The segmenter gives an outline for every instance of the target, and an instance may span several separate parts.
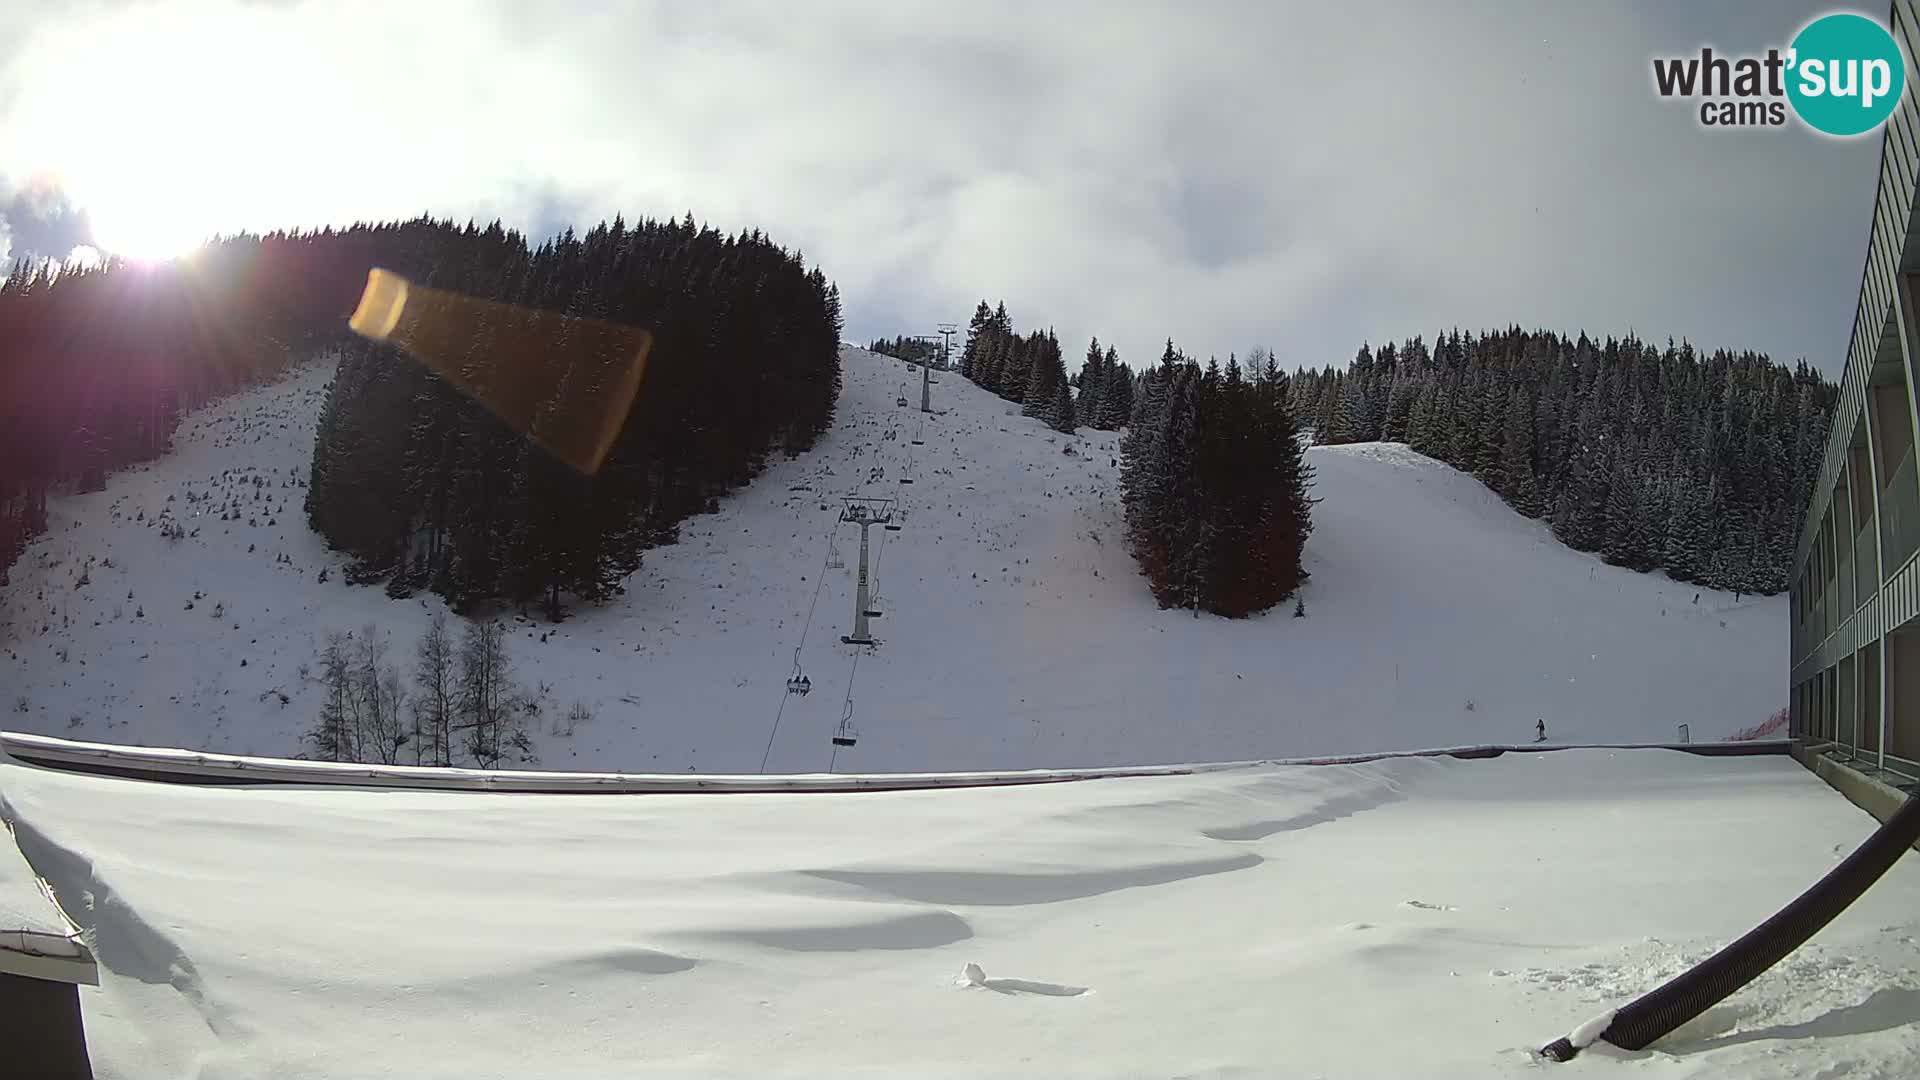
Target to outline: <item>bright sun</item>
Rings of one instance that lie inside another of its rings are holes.
[[[92,193],[87,203],[93,235],[104,250],[138,261],[159,261],[172,259],[190,252],[208,239],[213,230],[206,223],[210,217],[191,204],[191,199],[170,200],[166,192],[151,190],[109,191]]]
[[[107,21],[76,20],[71,36],[51,31],[32,51],[50,67],[45,80],[26,80],[12,130],[0,129],[0,153],[49,174],[72,205],[87,215],[94,245],[109,255],[143,261],[165,261],[190,252],[215,235],[262,227],[311,202],[317,193],[308,151],[298,145],[322,103],[307,81],[286,79],[286,68],[302,68],[306,51],[268,8],[215,3],[181,8],[135,7]],[[79,81],[52,77],[68,61],[92,73]]]

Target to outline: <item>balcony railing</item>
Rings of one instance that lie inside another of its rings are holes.
[[[1884,568],[1889,578],[1920,546],[1920,482],[1916,481],[1915,451],[1909,446],[1881,496],[1881,533],[1885,548]]]
[[[1835,609],[1836,621],[1842,621],[1857,608],[1859,600],[1855,592],[1856,571],[1854,562],[1850,553],[1842,556],[1838,563],[1835,582],[1837,592]]]
[[[1855,564],[1855,599],[1856,607],[1874,594],[1879,584],[1876,568],[1875,551],[1877,517],[1872,517],[1856,536],[1854,542]]]

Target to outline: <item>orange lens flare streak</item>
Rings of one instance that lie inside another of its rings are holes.
[[[374,268],[348,325],[353,331],[371,340],[397,346],[443,377],[544,450],[585,475],[597,472],[623,429],[644,374],[654,335],[644,329],[476,298],[417,285],[390,271]]]

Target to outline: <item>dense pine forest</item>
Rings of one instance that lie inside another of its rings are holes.
[[[940,344],[923,338],[915,338],[898,335],[892,339],[876,338],[867,347],[869,351],[916,363],[937,358],[941,350]]]
[[[1070,434],[1077,426],[1077,407],[1059,342],[1051,330],[1016,334],[1003,302],[997,313],[989,311],[983,299],[971,321],[958,367],[963,377],[1013,403],[1022,405],[1024,415],[1040,419],[1056,430]]]
[[[177,262],[150,266],[116,262],[88,270],[19,263],[0,289],[0,576],[45,524],[46,495],[62,488],[96,489],[110,472],[165,453],[181,412],[327,350],[342,356],[316,438],[307,512],[329,543],[356,556],[355,580],[389,580],[392,592],[429,587],[465,608],[489,600],[536,601],[557,617],[567,594],[595,600],[608,594],[646,546],[671,536],[675,522],[751,476],[769,452],[798,453],[829,426],[838,389],[839,297],[825,276],[756,232],[730,236],[683,221],[602,224],[581,238],[570,231],[536,249],[512,230],[422,220],[222,239]],[[348,333],[344,325],[373,266],[384,266],[421,283],[488,298],[647,326],[656,338],[640,399],[606,466],[588,480],[553,462],[422,366]]]
[[[1053,331],[1016,334],[1004,302],[992,308],[982,299],[971,321],[959,365],[961,374],[1065,434],[1082,427],[1128,431],[1122,442],[1122,488],[1129,544],[1160,605],[1240,618],[1265,610],[1293,595],[1305,578],[1301,560],[1310,525],[1309,479],[1286,377],[1262,350],[1244,372],[1236,359],[1203,368],[1168,344],[1159,366],[1139,376],[1119,360],[1117,351],[1092,339],[1078,372],[1070,378]]]
[[[386,581],[395,595],[430,588],[464,610],[499,599],[562,615],[568,598],[603,600],[680,521],[753,476],[770,452],[799,453],[830,424],[838,385],[839,295],[823,274],[755,232],[731,236],[684,221],[610,222],[533,247],[516,232],[422,220],[222,239],[179,263],[70,268],[20,263],[0,286],[0,576],[44,525],[49,491],[98,489],[110,472],[164,453],[182,412],[329,348],[342,356],[316,438],[307,509],[315,529],[356,558],[354,581]],[[1053,331],[1016,332],[1005,306],[979,302],[958,361],[963,375],[1060,431],[1189,422],[1167,405],[1184,381],[1203,441],[1244,385],[1263,407],[1282,398],[1318,443],[1395,440],[1477,476],[1523,514],[1545,520],[1564,543],[1624,566],[1734,591],[1780,591],[1838,391],[1803,362],[1791,370],[1761,355],[1511,329],[1361,348],[1351,365],[1269,377],[1267,360],[1243,369],[1232,358],[1217,378],[1170,349],[1158,367],[1136,374],[1095,339],[1072,376]],[[423,367],[343,330],[372,265],[471,295],[652,327],[658,344],[634,414],[602,473],[584,478],[550,460]],[[1259,609],[1196,586],[1190,555],[1143,556],[1161,600],[1219,611]],[[934,354],[934,343],[900,336],[873,348],[916,359]],[[1228,490],[1225,482],[1190,476],[1181,499]],[[1285,566],[1273,585],[1284,598],[1298,583]],[[1229,463],[1263,458],[1245,447]]]
[[[46,496],[59,489],[98,490],[110,473],[166,452],[182,412],[255,381],[269,378],[339,336],[376,252],[400,242],[399,226],[305,240],[280,235],[224,239],[177,263],[143,267],[116,261],[86,269],[18,260],[0,288],[0,585],[28,542],[46,528]]]
[[[1178,352],[1169,340],[1159,366],[1141,376],[1122,443],[1121,485],[1129,542],[1160,606],[1239,618],[1262,612],[1294,595],[1306,578],[1301,561],[1311,529],[1310,473],[1289,395],[1289,381],[1263,349],[1254,351],[1244,372],[1235,357],[1223,368],[1211,360],[1204,368]]]
[[[1476,336],[1448,333],[1430,348],[1420,339],[1361,350],[1346,370],[1301,371],[1294,379],[1297,407],[1319,443],[1395,440],[1476,476],[1525,516],[1544,519],[1566,545],[1638,571],[1661,569],[1676,579],[1728,590],[1771,594],[1784,589],[1803,514],[1819,469],[1837,389],[1802,362],[1791,369],[1752,352],[1702,354],[1688,343],[1657,348],[1632,336],[1604,341],[1513,328]]]
[[[1568,547],[1599,554],[1610,563],[1725,590],[1770,594],[1782,590],[1823,449],[1838,389],[1803,362],[1789,368],[1753,352],[1704,354],[1685,343],[1658,348],[1631,336],[1602,340],[1512,328],[1496,332],[1443,334],[1430,350],[1422,338],[1374,349],[1363,345],[1351,364],[1270,377],[1268,356],[1248,365],[1237,384],[1288,401],[1298,424],[1320,444],[1394,440],[1476,476],[1525,516],[1544,519]],[[1205,372],[1170,346],[1159,367],[1137,374],[1095,340],[1075,377],[1071,420],[1060,389],[1064,375],[1052,332],[1015,333],[1004,303],[992,308],[983,299],[975,311],[960,362],[961,373],[1061,430],[1128,427],[1128,469],[1138,471],[1148,442],[1165,434],[1141,429],[1142,412],[1176,428],[1191,421],[1199,433],[1176,436],[1202,442],[1248,421],[1220,418],[1234,381],[1210,362]],[[1150,544],[1140,549],[1142,565],[1162,602],[1222,612],[1260,609],[1219,599],[1193,581],[1213,581],[1196,546],[1178,557]],[[1204,502],[1232,485],[1224,479],[1183,472],[1179,516],[1239,537],[1242,524],[1211,518]],[[1141,493],[1137,476],[1128,473],[1129,521],[1132,530],[1173,504]],[[1264,443],[1257,452],[1236,432],[1241,450],[1223,469],[1285,453]],[[1297,567],[1277,548],[1282,569],[1272,585],[1282,599],[1298,585]],[[1311,529],[1304,494],[1298,512],[1302,529]],[[1178,409],[1166,410],[1176,388],[1182,396]],[[1231,356],[1225,372],[1241,370]]]
[[[436,231],[387,266],[426,284],[484,298],[647,327],[656,337],[639,397],[603,468],[585,477],[549,457],[434,374],[385,346],[350,342],[318,422],[307,508],[314,529],[357,559],[354,580],[387,580],[391,595],[427,588],[463,612],[490,601],[537,605],[551,620],[563,617],[569,597],[595,603],[617,593],[646,548],[673,540],[680,519],[716,507],[718,497],[754,477],[770,453],[798,454],[830,426],[839,388],[840,303],[836,286],[757,232],[729,237],[687,221],[600,224],[581,237],[570,231],[534,250],[510,232]]]
[[[1135,376],[1111,347],[1101,348],[1097,338],[1091,340],[1080,370],[1069,378],[1059,342],[1052,331],[1016,334],[1003,300],[996,309],[981,300],[970,323],[957,369],[965,378],[1009,401],[1023,406],[1024,415],[1041,419],[1057,430],[1070,434],[1079,427],[1118,431],[1126,423],[1132,407]]]

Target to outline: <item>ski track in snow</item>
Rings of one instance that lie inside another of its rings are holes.
[[[892,359],[849,347],[835,425],[811,453],[775,463],[713,513],[685,521],[680,543],[650,552],[622,598],[554,625],[516,618],[509,644],[520,683],[550,691],[535,735],[542,767],[687,772],[756,772],[780,705],[785,704],[767,768],[782,773],[825,769],[854,657],[838,639],[848,628],[859,534],[834,522],[843,494],[899,498],[906,515],[902,532],[872,531],[879,648],[861,662],[851,688],[862,741],[837,757],[842,772],[1083,766],[1353,753],[1527,738],[1541,716],[1554,741],[1668,741],[1683,717],[1702,740],[1762,721],[1785,699],[1786,599],[1743,599],[1618,569],[1566,549],[1474,480],[1396,444],[1313,449],[1317,481],[1303,620],[1288,606],[1240,623],[1156,609],[1121,540],[1116,432],[1060,436],[950,372],[938,374],[934,417],[894,404],[902,391],[917,403],[917,374]],[[103,492],[52,499],[49,530],[18,562],[0,600],[0,727],[71,737],[263,755],[294,755],[319,706],[309,673],[326,632],[379,623],[404,661],[439,600],[390,601],[379,586],[345,586],[341,560],[307,529],[300,502],[329,365],[319,361],[273,385],[237,395],[186,417],[170,455],[111,478]],[[820,601],[799,658],[815,692],[790,699],[783,689],[816,586]],[[594,719],[567,735],[553,723],[576,700],[591,707]],[[172,545],[154,524],[166,512],[192,534]]]

